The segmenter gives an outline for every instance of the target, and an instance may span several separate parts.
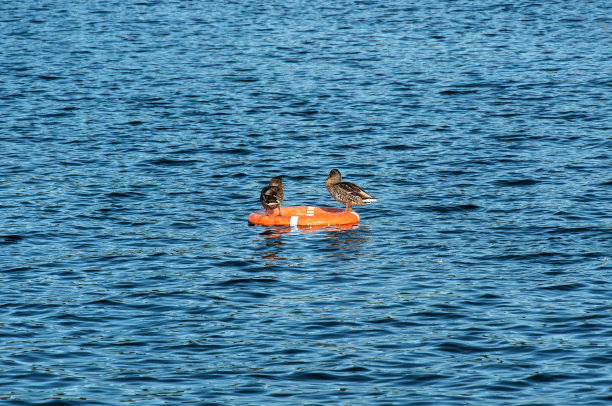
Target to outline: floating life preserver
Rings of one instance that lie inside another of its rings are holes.
[[[282,207],[280,215],[276,214],[268,215],[265,210],[261,210],[251,213],[248,219],[249,223],[256,225],[277,225],[292,226],[315,227],[346,225],[355,224],[359,222],[360,218],[359,214],[353,211],[346,212],[344,208],[321,207],[309,206],[290,206],[286,207]]]

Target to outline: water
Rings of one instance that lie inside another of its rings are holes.
[[[608,1],[499,3],[491,1],[198,2],[194,1],[78,2],[24,0],[0,5],[2,39],[0,97],[1,188],[0,203],[0,400],[7,405],[307,404],[311,405],[608,404],[612,399],[612,265],[612,162],[612,7]],[[283,175],[287,205],[341,206],[324,189],[325,178],[333,167],[377,197],[377,203],[356,209],[363,219],[356,228],[307,230],[248,226],[248,213],[260,209],[259,191],[272,176]]]

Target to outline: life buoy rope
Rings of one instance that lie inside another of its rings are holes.
[[[275,225],[315,227],[355,224],[359,222],[360,218],[359,214],[353,211],[346,212],[343,208],[322,207],[310,206],[289,206],[281,208],[281,214],[276,214],[279,210],[275,210],[275,214],[270,215],[265,212],[265,210],[261,210],[251,213],[248,219],[249,223],[257,225]]]

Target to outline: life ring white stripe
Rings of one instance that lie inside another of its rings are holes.
[[[290,226],[297,226],[298,224],[299,216],[291,216],[290,221]]]
[[[315,211],[315,207],[313,206],[309,206],[308,205],[307,210],[306,216],[314,216]]]

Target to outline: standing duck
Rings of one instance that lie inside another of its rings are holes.
[[[278,207],[280,216],[281,212],[281,204],[284,198],[284,187],[282,181],[280,177],[275,177],[270,180],[269,185],[265,187],[261,190],[260,199],[261,203],[267,214],[274,214],[274,210]]]
[[[360,206],[369,204],[377,200],[375,198],[360,187],[350,182],[342,182],[342,177],[340,171],[333,169],[327,178],[326,185],[328,191],[334,199],[346,205],[345,212],[351,211],[352,206]]]

